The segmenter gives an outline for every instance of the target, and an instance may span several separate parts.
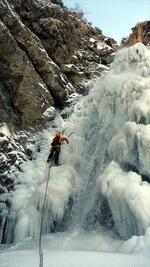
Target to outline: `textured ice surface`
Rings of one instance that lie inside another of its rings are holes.
[[[47,172],[42,173],[42,169],[39,174],[38,171],[36,178],[39,180],[35,180],[35,171],[31,165],[29,170],[28,168],[28,173],[30,176],[30,183],[29,181],[24,184],[17,185],[15,189],[12,205],[13,204],[12,208],[15,210],[17,218],[15,229],[14,238],[16,242],[21,241],[27,236],[31,236],[34,238],[38,238],[39,234],[41,215],[46,185],[46,181],[48,172],[48,167],[44,161],[43,169],[47,167]],[[71,166],[67,165],[63,165],[58,167],[51,167],[49,186],[48,184],[48,195],[46,203],[46,207],[44,217],[43,229],[43,233],[49,232],[51,227],[54,222],[62,219],[69,200],[69,198],[73,196],[77,189],[77,176],[74,170]],[[40,174],[40,180],[38,178]]]
[[[137,124],[134,122],[127,122],[117,135],[115,135],[110,142],[108,147],[108,151],[112,159],[115,160],[120,163],[126,163],[136,167],[138,171],[150,177],[150,125]]]
[[[144,233],[150,224],[150,185],[146,182],[142,182],[141,176],[133,172],[124,172],[117,163],[111,162],[100,177],[99,176],[98,183],[102,192],[106,197],[109,203],[115,223],[115,227],[121,236],[126,239],[133,235],[139,234],[139,235]]]
[[[75,111],[69,122],[67,121],[68,132],[71,131],[74,133],[71,137],[70,145],[63,153],[63,160],[71,163],[82,178],[80,182],[80,188],[81,192],[78,203],[75,208],[75,216],[78,216],[78,223],[85,219],[91,207],[92,210],[94,203],[94,196],[97,192],[96,184],[96,180],[103,172],[112,159],[121,165],[116,168],[111,168],[110,174],[107,169],[101,177],[104,177],[100,183],[99,191],[106,197],[109,203],[115,224],[115,229],[125,240],[133,235],[139,235],[144,233],[150,223],[150,219],[149,212],[150,208],[149,189],[150,187],[148,183],[142,181],[141,175],[145,175],[150,178],[150,135],[149,114],[150,92],[150,51],[146,49],[144,45],[139,43],[129,48],[122,49],[116,56],[111,71],[98,81],[93,89],[88,96],[75,106]],[[102,190],[104,182],[111,177],[111,184],[108,191],[105,192]],[[113,199],[109,192],[113,190]],[[132,197],[135,202],[135,208],[133,204]],[[117,179],[115,175],[118,170]],[[123,167],[125,170],[120,169]]]
[[[63,165],[52,170],[49,191],[48,202],[44,225],[46,233],[49,225],[54,218],[59,220],[63,215],[67,201],[74,193],[78,192],[73,207],[71,217],[70,228],[81,228],[87,226],[87,221],[98,222],[98,219],[101,215],[101,204],[100,197],[105,197],[110,207],[114,222],[114,229],[119,235],[125,239],[129,239],[121,245],[118,251],[145,253],[146,249],[148,250],[150,241],[148,228],[150,223],[150,184],[141,180],[144,173],[148,178],[150,173],[149,160],[149,132],[150,72],[150,51],[146,49],[144,45],[137,44],[129,48],[126,48],[118,52],[110,71],[97,82],[89,95],[83,98],[75,107],[72,116],[65,121],[59,121],[57,128],[64,126],[66,136],[70,134],[70,143],[62,148],[61,161]],[[47,145],[43,145],[40,155],[35,161],[24,166],[24,173],[19,177],[20,185],[16,186],[16,190],[14,193],[13,208],[17,215],[17,222],[15,232],[16,240],[18,241],[37,232],[40,215],[41,200],[43,196],[46,159],[48,155]],[[125,260],[124,256],[107,255],[103,258],[104,254],[100,254],[102,261],[102,265],[100,260],[92,261],[92,266],[105,266],[113,266],[113,260],[115,265],[121,267],[134,266],[147,267],[149,263],[142,256],[134,255]],[[51,140],[54,130],[43,134],[43,143],[47,142],[48,138]],[[83,267],[89,265],[83,261]],[[75,266],[71,261],[69,266]],[[55,257],[55,266],[57,266],[57,262]],[[74,259],[73,255],[68,259]],[[88,239],[84,239],[86,244]],[[112,159],[116,162],[111,163]],[[93,241],[96,242],[96,236]],[[81,248],[78,243],[77,247]]]

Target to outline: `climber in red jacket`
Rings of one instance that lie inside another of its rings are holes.
[[[54,154],[54,157],[55,165],[58,165],[59,163],[59,157],[61,150],[61,145],[63,141],[66,141],[68,145],[69,141],[66,137],[62,136],[59,132],[57,132],[51,144],[51,148],[50,153],[48,157],[47,162],[49,162],[52,158]]]

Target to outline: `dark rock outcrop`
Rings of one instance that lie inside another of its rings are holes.
[[[118,50],[119,48],[119,46],[116,41],[112,38],[108,37],[109,38],[105,38],[105,40],[106,44],[113,48],[114,50]]]
[[[12,129],[5,123],[1,124],[0,125],[0,188],[5,188],[9,191],[13,189],[14,182],[16,182],[17,176],[18,171],[22,171],[21,166],[21,164],[25,161],[30,160],[34,160],[36,156],[34,155],[38,152],[40,152],[40,145],[36,137],[35,132],[28,132],[22,131],[16,132],[15,129]]]
[[[139,42],[144,43],[142,44],[150,46],[150,21],[143,21],[145,22],[141,22],[136,25],[136,26],[131,29],[132,31],[132,32],[129,36],[125,41],[123,45],[125,46],[128,45],[132,45]]]
[[[13,118],[19,114],[20,122],[23,126],[28,125],[33,125],[40,122],[38,121],[42,118],[42,114],[48,106],[53,104],[53,100],[46,86],[43,82],[41,78],[35,70],[33,66],[28,59],[26,55],[18,46],[16,42],[4,24],[0,20],[0,54],[1,58],[0,63],[0,79],[4,86],[8,91],[11,103],[10,108],[12,108],[14,114]],[[17,120],[17,125],[19,122]]]
[[[20,127],[26,127],[38,125],[44,120],[43,114],[47,108],[54,105],[61,108],[65,105],[65,102],[71,94],[81,87],[82,83],[96,77],[100,76],[103,70],[107,70],[107,65],[112,61],[113,55],[112,55],[116,48],[111,45],[106,43],[101,32],[92,27],[74,12],[66,11],[59,6],[52,4],[48,1],[32,0],[1,0],[0,5],[0,31],[1,35],[0,46],[0,111],[1,109],[0,121],[4,121],[8,120]]]
[[[86,95],[91,87],[90,80],[99,77],[104,71],[108,71],[109,66],[113,59],[116,50],[115,41],[106,39],[102,34],[101,30],[94,28],[77,14],[62,8],[57,5],[51,4],[49,0],[1,0],[0,3],[0,242],[4,243],[12,241],[13,237],[9,235],[6,241],[6,235],[8,223],[8,217],[13,229],[15,222],[10,216],[12,189],[20,182],[17,177],[18,173],[23,171],[22,162],[29,160],[34,160],[40,151],[40,147],[38,137],[36,141],[35,129],[39,128],[47,121],[52,120],[56,115],[56,111],[54,107],[62,108],[66,105],[73,102],[75,92]],[[62,117],[68,115],[68,107],[61,112]],[[70,107],[71,113],[73,108],[73,103]]]

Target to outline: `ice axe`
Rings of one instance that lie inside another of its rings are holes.
[[[69,137],[75,132],[71,132],[68,136]]]
[[[72,132],[68,135],[66,136],[70,137],[74,132]],[[62,133],[63,135],[67,129],[67,128],[63,130]]]

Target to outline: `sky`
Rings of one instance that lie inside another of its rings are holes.
[[[128,36],[131,32],[131,28],[135,26],[139,22],[147,20],[150,20],[150,0],[63,0],[63,3],[69,8],[73,8],[77,3],[85,13],[85,18],[92,23],[92,25],[100,28],[105,36],[113,37],[119,44],[123,37]]]

